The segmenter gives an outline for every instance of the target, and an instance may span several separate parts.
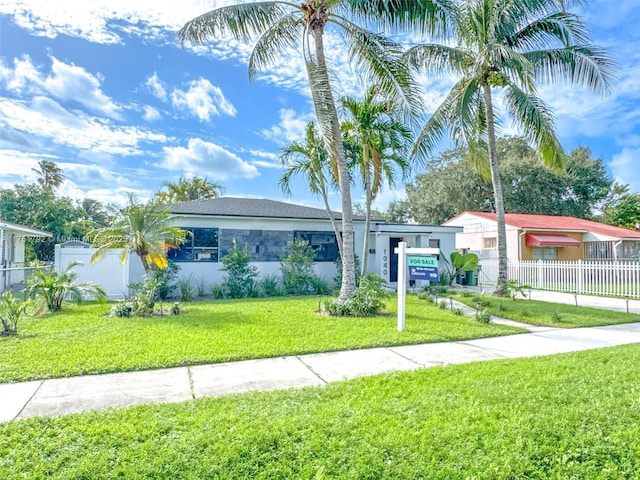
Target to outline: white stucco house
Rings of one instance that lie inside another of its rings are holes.
[[[176,204],[170,207],[175,225],[190,231],[188,241],[178,248],[169,250],[167,257],[180,266],[180,277],[203,278],[207,284],[222,283],[224,276],[220,259],[231,249],[234,239],[239,246],[248,248],[252,262],[263,276],[280,274],[280,257],[286,253],[287,244],[298,238],[305,239],[316,250],[315,269],[317,275],[330,280],[336,273],[335,261],[338,256],[338,249],[333,228],[325,210],[265,199],[221,197],[214,199]],[[393,286],[397,280],[397,256],[393,251],[400,241],[405,241],[412,247],[439,247],[446,258],[455,250],[455,234],[462,231],[462,227],[394,224],[374,219],[370,226],[367,272],[376,273]],[[140,280],[143,271],[139,259],[132,255],[126,264],[118,268],[115,263],[118,254],[88,267],[88,259],[92,252],[92,248],[59,246],[56,250],[56,264],[65,264],[79,255],[86,258],[85,265],[78,271],[80,279],[93,281],[102,285],[113,299],[127,293],[127,284]],[[360,257],[364,238],[364,218],[357,216],[354,220],[355,252]],[[340,212],[333,212],[339,225],[341,218]]]
[[[51,238],[53,234],[41,230],[0,220],[0,292],[9,289],[24,286],[27,274],[25,268],[25,243],[27,238]]]

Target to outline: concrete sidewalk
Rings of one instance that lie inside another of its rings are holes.
[[[316,386],[352,378],[394,371],[402,371],[461,363],[498,359],[539,356],[634,343],[640,343],[640,323],[586,328],[567,329],[532,327],[530,333],[465,341],[355,350],[233,362],[209,365],[54,379],[13,384],[0,384],[0,422],[37,416],[55,416],[101,409],[151,403],[177,402],[206,397],[215,397],[235,393]]]

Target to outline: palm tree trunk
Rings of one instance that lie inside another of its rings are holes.
[[[370,224],[372,196],[371,190],[372,190],[370,177],[369,160],[368,155],[363,155],[364,169],[364,176],[366,200],[365,211],[365,224],[362,255],[361,272],[361,276],[365,276],[366,272],[368,257],[368,245]]]
[[[334,231],[339,252],[341,259],[343,258],[342,249],[342,240],[341,235],[331,209],[328,202],[328,197],[325,189],[323,184],[321,195],[328,215]]]
[[[487,114],[487,129],[490,172],[493,186],[497,228],[498,264],[498,276],[494,295],[505,296],[505,289],[508,279],[507,248],[506,241],[506,229],[503,196],[496,149],[496,143],[494,117],[491,88],[489,84],[484,84],[483,87],[484,100]]]
[[[343,303],[350,298],[356,288],[355,269],[353,218],[350,187],[350,177],[346,161],[337,112],[330,85],[329,77],[324,53],[323,36],[322,29],[313,29],[313,35],[315,46],[315,65],[307,60],[307,66],[312,95],[319,125],[321,129],[325,146],[330,157],[337,165],[339,186],[341,195],[342,219],[342,282],[338,302]]]

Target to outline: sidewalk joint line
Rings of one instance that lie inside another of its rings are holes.
[[[187,366],[187,371],[189,386],[191,395],[193,399],[196,399],[195,389],[194,385],[193,374],[192,376],[191,366]]]
[[[20,410],[12,420],[14,420],[18,419],[23,412],[40,389],[46,380],[41,380],[40,383],[34,392],[24,404],[22,408]]]
[[[312,367],[305,362],[304,361],[301,356],[297,355],[294,357],[301,362],[305,367],[325,385],[329,383],[311,368]]]
[[[403,345],[398,345],[396,346],[392,346],[384,347],[386,350],[404,359],[409,361],[414,364],[421,367],[426,367],[427,365],[416,361],[399,353],[399,352],[392,350],[393,348],[402,346]]]

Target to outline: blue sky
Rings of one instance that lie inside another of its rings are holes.
[[[272,70],[262,73],[250,84],[245,64],[252,47],[225,39],[200,48],[182,48],[174,43],[174,34],[187,20],[219,6],[236,3],[232,1],[183,0],[179,2],[104,0],[0,0],[0,189],[35,180],[32,170],[40,159],[56,161],[67,177],[59,193],[75,198],[91,197],[106,203],[122,203],[129,191],[148,199],[167,181],[177,180],[179,176],[201,175],[225,186],[225,195],[285,199],[277,186],[282,171],[277,157],[280,147],[302,137],[305,124],[313,118],[304,69],[294,52],[285,53]],[[640,3],[636,0],[592,0],[582,13],[591,27],[594,42],[609,49],[622,67],[612,95],[602,98],[571,86],[555,85],[541,87],[540,93],[554,110],[560,140],[567,151],[582,144],[591,148],[595,156],[603,158],[612,177],[640,193],[640,28]],[[329,31],[329,50],[337,94],[359,95],[362,86],[349,67],[347,51]],[[423,79],[427,109],[433,111],[452,83],[451,79]],[[312,197],[302,180],[294,184],[292,202],[321,207],[321,201]],[[375,206],[384,210],[390,200],[405,196],[401,182],[381,194]],[[355,201],[362,201],[362,192],[356,188],[353,196]],[[335,194],[331,206],[340,206]],[[505,125],[505,133],[517,133]]]

